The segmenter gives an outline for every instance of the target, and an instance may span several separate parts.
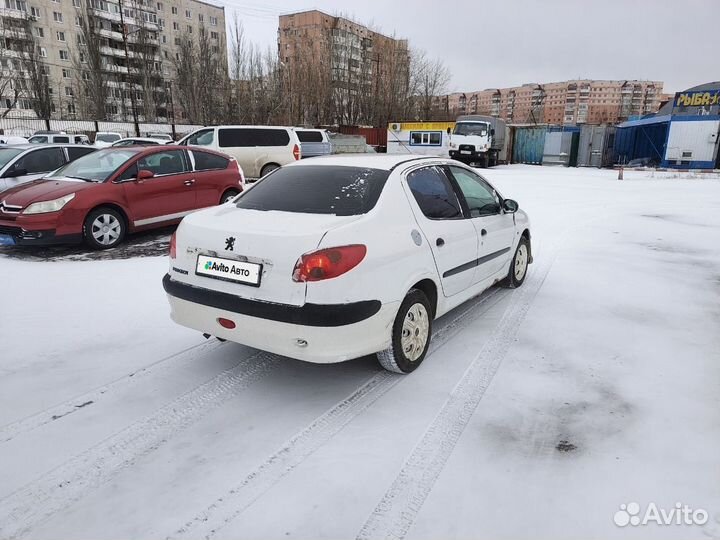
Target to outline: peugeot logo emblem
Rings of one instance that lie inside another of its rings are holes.
[[[226,245],[225,250],[229,251],[233,251],[234,249],[235,238],[233,237],[229,237],[225,239]]]

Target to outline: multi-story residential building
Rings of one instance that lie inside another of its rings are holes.
[[[280,62],[291,73],[304,71],[308,69],[318,69],[323,84],[329,84],[335,91],[336,107],[349,113],[356,112],[360,117],[353,118],[351,113],[344,119],[342,112],[337,120],[356,122],[364,119],[362,110],[353,110],[354,101],[362,95],[381,94],[406,89],[409,75],[409,53],[407,40],[390,37],[374,31],[367,27],[343,17],[333,16],[317,10],[312,10],[279,16],[278,53]]]
[[[182,38],[208,32],[211,45],[216,52],[225,56],[225,8],[197,0],[156,1],[152,0],[0,0],[0,63],[5,77],[9,70],[22,73],[22,57],[35,46],[48,78],[52,103],[52,118],[89,118],[83,106],[87,97],[81,94],[93,70],[98,70],[105,86],[106,120],[129,121],[136,117],[140,121],[167,120],[170,115],[170,94],[168,86],[174,76],[173,67]],[[15,86],[24,84],[16,81],[4,86],[0,80],[2,95],[0,111],[13,104]],[[33,97],[26,87],[14,107],[31,113]],[[179,119],[183,114],[179,109],[174,111]],[[88,43],[90,32],[94,36]]]
[[[568,81],[542,84],[533,83],[511,88],[488,89],[469,93],[457,93],[448,95],[446,101],[449,116],[465,114],[484,114],[501,117],[508,122],[521,123],[578,124],[590,124],[617,123],[634,116],[639,116],[656,112],[660,106],[663,83],[658,81],[636,81],[572,80]]]

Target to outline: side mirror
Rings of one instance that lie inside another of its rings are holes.
[[[153,178],[155,175],[151,170],[143,169],[142,169],[138,171],[137,177],[137,181],[140,182]]]
[[[503,202],[503,206],[502,204],[503,210],[507,213],[514,213],[518,211],[519,207],[518,203],[515,201],[511,199],[504,199]]]
[[[450,135],[451,133],[451,129],[449,126],[447,129],[447,134]]]
[[[493,136],[495,135],[495,130],[496,129],[492,128],[490,130],[490,135]]]
[[[15,168],[7,171],[3,176],[7,178],[11,178],[23,176],[27,175],[28,173],[27,169],[23,168]]]

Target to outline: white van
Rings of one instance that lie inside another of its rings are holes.
[[[283,165],[299,160],[301,156],[300,142],[293,128],[269,126],[218,126],[199,129],[182,138],[177,144],[209,147],[227,154],[236,159],[241,167],[245,177],[258,178],[263,176]]]
[[[38,132],[28,139],[27,143],[34,144],[84,144],[89,145],[90,143],[88,136],[83,134],[68,134],[64,132]]]

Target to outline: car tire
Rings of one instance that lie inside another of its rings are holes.
[[[521,236],[517,247],[509,268],[507,277],[500,283],[507,288],[517,288],[522,285],[527,275],[527,271],[530,259],[530,246],[529,242],[525,236]]]
[[[266,164],[261,170],[261,178],[265,176],[271,172],[279,168],[280,168],[280,166],[276,164],[272,163],[270,164]]]
[[[97,250],[108,249],[115,247],[121,243],[126,233],[126,223],[124,217],[120,212],[108,207],[101,207],[95,209],[89,213],[84,222],[83,229],[83,238],[86,244],[90,247]]]
[[[232,189],[228,189],[230,190],[225,191],[222,196],[219,204],[223,204],[228,202],[239,194],[239,191]]]
[[[382,367],[389,371],[402,374],[407,374],[412,372],[421,364],[425,357],[431,340],[432,324],[432,308],[426,295],[418,289],[411,289],[406,296],[399,309],[392,327],[392,341],[390,347],[377,353],[378,360]]]

